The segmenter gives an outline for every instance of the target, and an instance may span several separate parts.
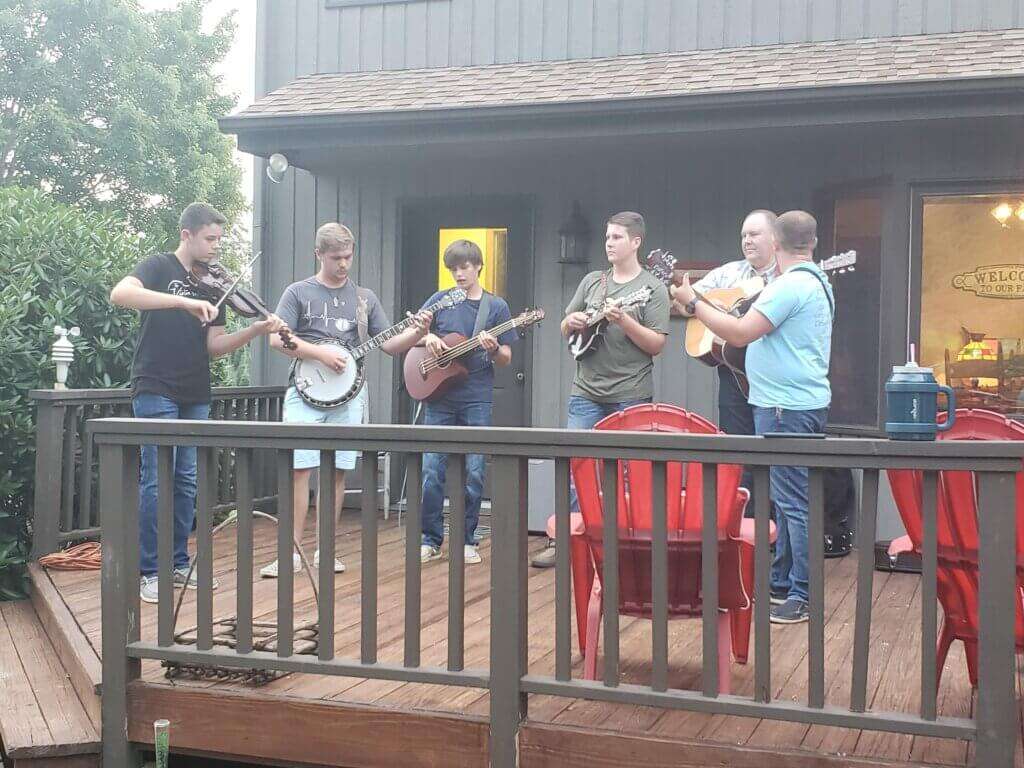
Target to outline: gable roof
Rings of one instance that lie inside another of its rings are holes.
[[[1024,76],[1024,29],[830,41],[573,60],[407,70],[320,74],[301,77],[262,97],[239,114],[220,120],[227,131],[278,117],[368,115],[520,107],[731,94],[766,94],[801,89],[839,89],[850,86],[877,86],[991,79]]]

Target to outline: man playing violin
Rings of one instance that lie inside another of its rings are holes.
[[[182,212],[179,222],[180,238],[176,251],[151,255],[113,288],[109,296],[113,305],[141,311],[141,326],[132,366],[132,410],[136,418],[207,419],[210,411],[210,358],[228,354],[259,336],[275,333],[284,326],[274,314],[234,333],[226,333],[224,307],[219,310],[192,287],[189,277],[194,263],[215,261],[226,218],[209,204],[193,203]],[[196,478],[196,447],[177,447],[174,451],[174,584],[196,589],[196,574],[186,583],[190,564],[187,542],[195,516]],[[144,602],[157,603],[157,447],[144,445],[141,452],[140,495],[140,597]]]
[[[337,340],[350,347],[356,346],[368,336],[376,336],[388,327],[388,319],[378,299],[372,291],[356,285],[351,276],[355,249],[355,239],[350,229],[339,223],[327,223],[318,228],[315,238],[315,254],[319,270],[314,276],[291,284],[282,295],[276,312],[294,332],[294,349],[287,349],[281,338],[271,338],[271,346],[292,358],[317,360],[330,369],[341,373],[347,360],[333,347],[315,343],[324,340]],[[340,405],[328,408],[314,407],[303,400],[292,382],[285,395],[283,418],[284,422],[356,425],[364,423],[367,406],[367,387],[363,387],[355,397]],[[309,480],[313,469],[319,467],[320,455],[317,450],[295,450],[294,454],[293,499],[295,540],[301,543],[309,504]],[[391,355],[402,354],[427,334],[433,316],[428,312],[420,312],[415,319],[415,324],[384,342],[380,348]],[[355,468],[357,451],[336,451],[334,480],[336,507],[333,514],[340,515],[344,500],[345,472]],[[279,565],[277,559],[260,570],[262,577],[277,578]],[[294,573],[301,569],[301,557],[295,552],[292,564]],[[346,567],[336,558],[333,571],[340,574]],[[319,551],[313,562],[319,564]]]

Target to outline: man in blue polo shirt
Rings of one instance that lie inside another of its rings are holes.
[[[775,224],[776,254],[780,276],[763,289],[750,312],[740,318],[731,317],[707,302],[701,302],[686,279],[675,297],[686,304],[687,313],[695,314],[707,327],[730,344],[747,347],[746,366],[756,433],[821,433],[825,427],[831,396],[828,375],[835,299],[824,273],[811,261],[817,243],[815,218],[803,211],[791,211],[779,216]],[[808,470],[804,467],[772,467],[771,472],[771,499],[777,511],[778,536],[771,577],[772,623],[796,623],[808,620]]]
[[[440,399],[424,404],[424,424],[436,426],[491,426],[495,366],[507,366],[511,360],[511,344],[518,337],[514,331],[507,331],[496,338],[486,331],[511,319],[510,310],[505,300],[485,291],[480,283],[480,274],[484,265],[480,247],[468,240],[456,240],[447,247],[443,259],[458,288],[466,291],[466,300],[436,313],[423,343],[431,354],[438,357],[449,348],[441,338],[452,332],[468,338],[478,334],[482,347],[459,358],[468,370],[468,376],[448,390]],[[442,558],[445,483],[448,455],[427,452],[423,460],[421,563]],[[483,455],[467,455],[466,460],[464,563],[471,564],[481,563],[475,537],[484,483],[485,460]],[[436,303],[446,292],[437,292],[425,302],[424,307]]]

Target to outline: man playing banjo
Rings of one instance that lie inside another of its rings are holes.
[[[373,291],[356,286],[350,275],[354,259],[355,239],[349,228],[339,223],[327,223],[318,229],[315,239],[315,254],[319,269],[315,276],[291,284],[282,295],[276,313],[293,332],[297,349],[286,351],[279,339],[271,341],[272,346],[291,358],[315,361],[336,374],[344,375],[347,364],[355,365],[337,346],[319,343],[334,340],[352,348],[388,327],[387,316]],[[367,402],[365,386],[350,400],[333,407],[314,406],[302,398],[293,380],[285,395],[283,417],[284,422],[356,425],[363,423]],[[294,539],[301,543],[309,501],[309,479],[313,469],[319,466],[319,451],[298,449],[294,453]],[[410,327],[383,342],[380,347],[390,355],[402,354],[427,334],[432,318],[431,312],[420,312]],[[335,451],[335,514],[340,514],[343,503],[345,471],[355,468],[357,451]],[[276,560],[259,571],[263,577],[274,578],[279,574]],[[298,572],[302,564],[296,552],[293,556],[293,571]],[[336,574],[344,571],[344,564],[336,558],[334,565]]]

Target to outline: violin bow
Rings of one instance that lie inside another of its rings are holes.
[[[230,295],[233,292],[248,270],[262,254],[261,250],[248,262],[218,301],[214,304],[214,308],[219,312],[220,308],[223,303]]]

